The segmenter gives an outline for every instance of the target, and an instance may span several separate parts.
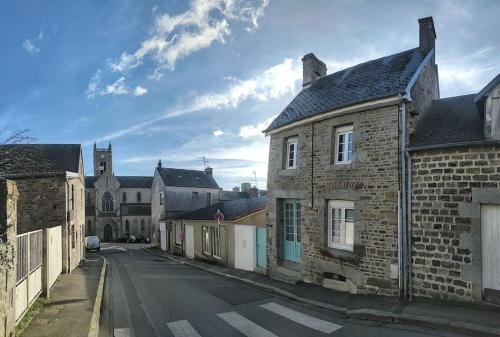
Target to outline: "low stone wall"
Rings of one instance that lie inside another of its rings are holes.
[[[418,296],[457,300],[477,301],[482,299],[481,268],[481,204],[500,204],[500,146],[484,146],[466,147],[421,151],[412,153],[412,228],[413,294]]]

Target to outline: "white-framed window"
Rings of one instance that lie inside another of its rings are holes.
[[[296,137],[292,137],[287,139],[287,147],[286,156],[287,154],[286,161],[286,168],[289,169],[293,169],[297,167],[297,162],[298,142],[298,138]]]
[[[202,226],[202,250],[204,254],[209,255],[210,255],[210,237],[209,228],[206,226]]]
[[[180,223],[176,223],[175,226],[175,242],[177,245],[181,245],[182,243],[182,228]]]
[[[218,227],[212,227],[212,255],[214,258],[221,259],[220,242],[220,236],[221,238],[220,232],[220,228]]]
[[[354,201],[338,200],[330,200],[328,203],[328,247],[352,251],[353,250],[354,234]]]
[[[335,163],[342,164],[346,164],[351,163],[352,159],[353,151],[353,125],[350,125],[337,128],[335,134]]]
[[[161,191],[160,194],[160,203],[162,206],[165,202],[165,200],[164,191]]]

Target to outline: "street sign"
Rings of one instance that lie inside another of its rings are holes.
[[[218,208],[216,215],[215,213],[214,218],[220,226],[220,223],[224,221],[224,217],[223,212],[222,214]]]

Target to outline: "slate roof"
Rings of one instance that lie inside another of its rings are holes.
[[[78,172],[80,162],[81,144],[16,144],[14,145],[0,145],[0,176],[13,178],[42,176],[65,175],[66,171],[73,172]]]
[[[476,95],[472,94],[433,100],[429,108],[425,111],[417,122],[415,131],[410,146],[413,147],[444,144],[460,143],[485,140],[482,119],[474,100]]]
[[[120,184],[120,188],[152,188],[153,177],[143,176],[115,176]],[[100,177],[92,176],[85,176],[85,182],[86,188],[94,188],[94,182]]]
[[[185,187],[209,188],[218,189],[219,187],[213,176],[207,174],[203,171],[181,169],[169,168],[157,168],[161,178],[166,186]]]
[[[219,209],[221,213],[223,213],[225,221],[232,221],[242,217],[256,212],[266,208],[267,197],[260,197],[256,198],[247,198],[221,202],[196,210],[183,213],[173,217],[174,219],[193,220],[209,220],[214,221],[214,216]]]
[[[125,203],[127,204],[122,203],[121,205],[120,203],[120,215],[123,216],[151,216],[151,203]]]
[[[116,177],[120,183],[120,188],[150,188],[152,187],[153,177],[143,176],[116,176]]]
[[[267,132],[297,121],[336,109],[368,101],[397,95],[399,93],[404,93],[412,78],[424,60],[426,56],[419,48],[416,48],[357,65],[331,74],[317,80],[309,87],[303,89],[284,109],[265,131]]]

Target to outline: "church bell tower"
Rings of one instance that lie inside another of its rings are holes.
[[[113,172],[112,167],[112,147],[110,142],[107,148],[97,148],[95,141],[94,143],[93,153],[94,167],[94,176],[100,176],[106,171]]]

